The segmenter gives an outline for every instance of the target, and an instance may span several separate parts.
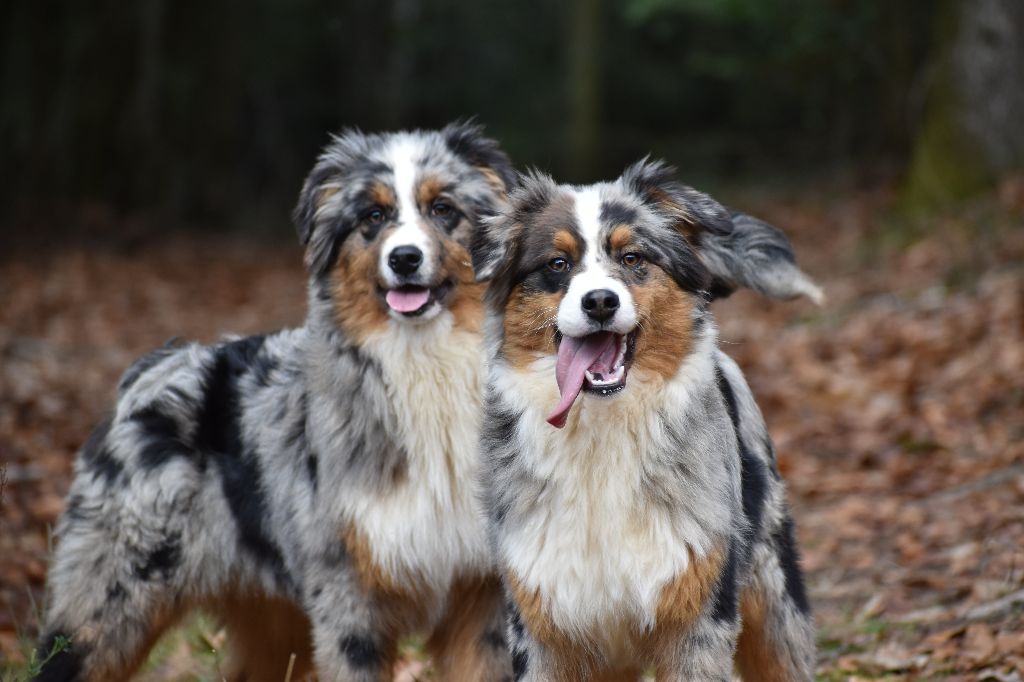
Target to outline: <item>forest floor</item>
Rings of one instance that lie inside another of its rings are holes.
[[[819,680],[931,679],[1012,681],[1024,679],[1024,179],[1004,183],[999,193],[923,220],[894,218],[891,190],[844,187],[740,194],[732,203],[778,224],[792,237],[801,265],[823,285],[829,299],[821,309],[805,302],[769,303],[746,291],[715,305],[723,346],[745,370],[774,437],[794,510],[819,631]],[[98,210],[85,237],[7,250],[0,261],[0,638],[0,677],[19,680],[42,605],[52,526],[63,507],[75,451],[110,405],[117,377],[135,357],[177,335],[211,342],[226,333],[252,333],[300,323],[304,312],[304,278],[298,246],[239,237],[180,233],[158,241],[122,226],[114,230]],[[209,619],[195,618],[161,642],[141,679],[216,679],[223,633]],[[412,646],[397,678],[430,680],[430,669]]]

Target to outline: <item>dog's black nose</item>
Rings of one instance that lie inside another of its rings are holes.
[[[611,290],[603,289],[589,291],[583,296],[581,304],[583,310],[588,317],[597,322],[604,322],[610,319],[615,313],[619,307],[619,299],[617,294]]]
[[[416,271],[423,261],[423,253],[417,246],[399,246],[392,250],[388,258],[389,267],[396,273],[400,275],[410,275]]]

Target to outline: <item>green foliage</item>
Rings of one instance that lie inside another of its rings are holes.
[[[908,151],[910,140],[907,118],[911,93],[926,61],[932,2],[868,0],[641,0],[576,2],[465,3],[458,0],[386,0],[380,3],[315,1],[183,4],[159,0],[55,4],[16,0],[0,13],[4,49],[0,81],[5,97],[0,112],[0,166],[13,169],[0,190],[3,211],[18,208],[34,216],[59,205],[98,202],[128,213],[156,211],[205,226],[273,224],[279,232],[305,172],[330,131],[351,125],[370,129],[437,126],[457,117],[476,115],[503,141],[519,165],[536,165],[584,182],[617,172],[624,164],[650,152],[670,158],[694,182],[755,170],[804,167]],[[591,32],[581,30],[586,6],[598,10],[598,34],[582,63],[575,45]]]
[[[71,650],[71,641],[61,636],[57,636],[49,652],[41,658],[32,644],[25,645],[28,650],[27,661],[23,666],[10,666],[0,670],[0,678],[6,682],[26,682],[38,675],[44,665],[50,660],[62,652]]]

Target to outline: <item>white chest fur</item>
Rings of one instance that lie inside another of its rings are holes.
[[[418,327],[392,321],[389,330],[369,340],[365,347],[380,364],[397,421],[396,439],[403,445],[408,457],[408,470],[402,482],[384,496],[362,496],[349,502],[348,516],[365,537],[377,564],[396,580],[412,579],[424,581],[440,595],[447,591],[454,577],[488,571],[491,565],[482,513],[475,492],[478,456],[483,360],[479,335],[453,328],[450,313],[446,313]]]
[[[568,633],[602,633],[609,655],[626,640],[617,634],[654,626],[661,591],[669,581],[690,569],[691,556],[699,560],[709,554],[730,529],[728,510],[722,503],[690,506],[709,509],[708,517],[661,505],[644,492],[644,458],[673,451],[661,415],[682,413],[714,374],[709,354],[699,354],[681,367],[678,376],[659,390],[648,390],[637,380],[623,394],[609,399],[582,394],[563,430],[555,429],[545,422],[545,413],[557,399],[552,358],[541,360],[526,373],[496,366],[490,379],[510,408],[524,413],[515,431],[520,463],[547,484],[524,518],[508,526],[500,540],[500,560],[529,592],[538,591],[554,624]],[[710,485],[693,485],[692,496],[720,494],[723,474],[712,466],[696,473]]]

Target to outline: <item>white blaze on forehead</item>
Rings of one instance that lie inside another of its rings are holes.
[[[419,176],[419,164],[422,159],[423,151],[416,141],[407,137],[398,137],[391,145],[388,151],[389,162],[394,175],[394,190],[397,202],[397,217],[398,227],[388,236],[381,249],[379,269],[387,283],[392,286],[400,285],[388,264],[388,257],[394,249],[403,246],[416,246],[423,252],[423,263],[419,272],[423,281],[429,281],[433,275],[432,268],[432,241],[422,226],[416,200],[416,187]]]
[[[605,253],[601,235],[601,195],[599,187],[592,186],[572,191],[575,202],[575,215],[584,249],[582,261],[574,266],[568,291],[560,303],[558,315],[558,328],[564,334],[570,336],[582,336],[598,330],[595,323],[587,317],[582,308],[582,298],[588,292],[601,289],[611,290],[618,295],[620,307],[612,319],[606,323],[604,329],[623,334],[632,330],[637,322],[635,307],[631,293],[622,281],[612,276],[608,267],[611,263],[609,256]]]

